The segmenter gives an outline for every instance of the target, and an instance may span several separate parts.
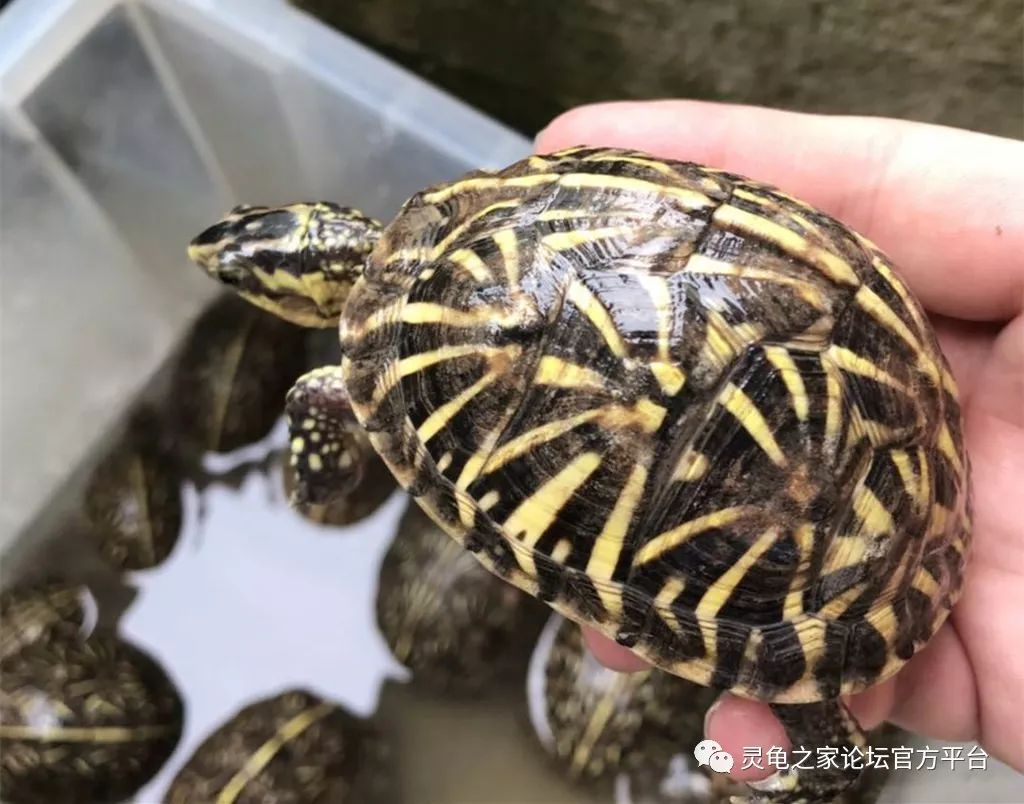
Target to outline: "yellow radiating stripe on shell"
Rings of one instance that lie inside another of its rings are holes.
[[[399,360],[393,369],[382,372],[374,391],[373,402],[377,405],[401,379],[417,373],[436,364],[473,355],[488,360],[501,353],[509,355],[509,359],[514,360],[518,355],[521,348],[516,345],[495,347],[474,343],[459,345],[447,345],[431,351],[418,353]]]
[[[85,727],[7,724],[0,724],[0,738],[43,743],[59,742],[117,744],[160,738],[172,733],[175,729],[171,726],[145,725],[130,727],[99,726],[95,727]],[[69,710],[65,714],[70,717],[73,712]]]
[[[676,576],[671,576],[665,582],[655,597],[654,604],[656,609],[662,617],[678,634],[681,630],[679,620],[671,605],[683,591],[686,585],[684,578]]]
[[[745,575],[757,562],[778,540],[779,531],[776,527],[763,532],[748,548],[742,555],[738,557],[722,575],[708,586],[694,610],[698,620],[715,618]]]
[[[243,765],[228,781],[217,796],[216,804],[234,804],[248,783],[258,775],[273,759],[285,745],[303,732],[316,722],[331,712],[334,706],[327,702],[323,702],[301,712],[289,720],[278,729],[275,734],[250,755]]]
[[[573,304],[586,316],[599,332],[613,354],[617,357],[621,358],[626,356],[626,347],[616,326],[610,314],[587,286],[580,279],[576,278],[570,282],[567,293],[567,299]]]
[[[920,567],[917,571],[912,582],[913,587],[930,599],[936,598],[940,590],[939,584],[933,576],[924,567]]]
[[[502,525],[508,538],[518,541],[521,546],[530,549],[517,551],[520,561],[525,561],[524,571],[536,577],[536,571],[531,552],[537,542],[556,520],[559,513],[578,490],[601,464],[602,458],[597,452],[587,452],[578,456],[521,502]]]
[[[826,384],[826,413],[825,430],[826,442],[833,453],[838,446],[841,430],[842,403],[843,387],[841,375],[831,361],[821,357],[821,363],[825,374]]]
[[[621,490],[614,506],[593,546],[586,568],[586,575],[598,581],[611,579],[621,553],[625,539],[635,511],[642,497],[648,474],[647,468],[638,462],[633,467]],[[615,608],[619,607],[617,593],[615,599]],[[600,584],[595,584],[600,592]]]
[[[555,251],[569,250],[603,240],[626,236],[630,231],[629,227],[619,226],[612,226],[594,229],[580,228],[562,232],[556,232],[545,235],[541,238],[542,245]]]
[[[822,606],[818,613],[821,616],[827,619],[835,619],[841,616],[858,597],[863,593],[867,586],[867,582],[861,582],[854,585],[830,600]]]
[[[569,188],[584,188],[622,192],[623,191],[657,195],[671,198],[679,203],[685,209],[693,211],[701,210],[712,206],[714,202],[705,194],[692,190],[667,186],[659,183],[634,178],[580,173],[564,175],[560,182],[561,186]]]
[[[558,357],[546,355],[539,361],[537,370],[534,380],[534,384],[566,388],[590,389],[595,390],[604,388],[606,384],[605,378],[599,373],[591,369],[568,362]]]
[[[647,292],[651,299],[657,323],[657,350],[658,360],[669,365],[673,360],[670,353],[670,343],[674,312],[667,278],[639,271],[633,274],[637,282]]]
[[[958,474],[962,474],[964,470],[963,464],[955,446],[952,437],[948,424],[943,423],[938,435],[937,445],[939,450],[950,462]]]
[[[616,405],[606,406],[601,417],[602,425],[611,429],[625,429],[636,426],[648,434],[654,434],[660,428],[668,409],[653,403],[649,398],[641,398],[634,403],[632,408]]]
[[[910,315],[913,319],[919,334],[927,333],[929,326],[924,315],[904,284],[895,274],[887,262],[876,255],[872,259],[872,267],[888,284],[903,302]],[[940,365],[939,372],[942,378],[942,384],[954,397],[958,399],[958,392],[955,384],[944,369]],[[868,251],[876,251],[877,247],[873,243],[862,236],[857,235],[858,240]],[[924,353],[920,350],[919,355]]]
[[[501,308],[480,306],[467,311],[461,310],[430,302],[414,302],[405,304],[402,310],[401,319],[404,323],[411,324],[439,323],[455,327],[471,327],[495,321],[499,321],[507,317],[507,312]]]
[[[804,261],[833,281],[849,285],[860,284],[857,275],[846,261],[824,249],[811,243],[805,238],[781,225],[761,216],[728,204],[723,204],[717,208],[712,217],[713,221],[724,229],[762,239],[778,248],[788,255]]]
[[[498,379],[500,373],[493,371],[489,371],[473,384],[465,389],[448,402],[433,411],[430,415],[417,429],[418,438],[425,444],[451,421],[454,416],[477,395]]]
[[[490,473],[499,469],[507,463],[528,452],[541,444],[551,441],[585,423],[597,419],[601,414],[603,408],[595,408],[563,419],[550,421],[531,430],[517,436],[496,449],[484,466],[483,473]]]
[[[890,453],[891,458],[896,467],[905,491],[914,502],[919,511],[927,504],[927,498],[922,498],[922,488],[920,480],[912,465],[909,454],[904,449],[892,449]]]
[[[496,210],[517,207],[519,202],[507,200],[494,203],[465,218],[437,243],[432,249],[428,259],[433,262],[443,256],[454,242],[470,228],[482,219]]]
[[[801,421],[806,421],[808,414],[808,399],[802,377],[791,356],[785,348],[777,346],[765,346],[764,351],[771,364],[778,370],[790,396],[792,405],[797,418]]]
[[[777,270],[753,267],[713,258],[703,254],[696,253],[689,256],[685,266],[685,272],[711,275],[732,276],[742,279],[766,282],[792,287],[799,296],[817,309],[823,309],[827,306],[821,289],[802,278],[787,275]]]
[[[421,200],[427,204],[436,204],[447,200],[457,195],[470,192],[508,188],[520,188],[535,187],[556,182],[560,178],[560,174],[554,173],[541,173],[515,177],[478,177],[461,180],[423,195]]]
[[[675,396],[684,387],[686,380],[686,375],[676,364],[654,361],[649,364],[649,368],[664,392],[671,396]]]
[[[736,384],[728,383],[720,403],[731,413],[775,464],[782,467],[788,462],[773,435],[770,427],[758,408],[748,396]]]
[[[557,564],[563,564],[568,557],[572,550],[572,542],[568,539],[560,539],[551,552],[551,557]]]
[[[916,352],[921,350],[921,345],[919,340],[881,297],[867,286],[861,286],[856,293],[854,298],[858,305],[889,330],[896,334]]]
[[[509,462],[542,444],[551,441],[585,423],[598,420],[603,426],[616,430],[631,427],[637,427],[650,434],[656,432],[666,413],[666,409],[644,398],[637,401],[631,409],[617,405],[609,405],[584,411],[566,418],[547,422],[512,439],[495,450],[484,466],[484,473],[494,472]]]
[[[868,533],[876,536],[894,532],[894,523],[891,515],[875,494],[863,485],[854,490],[853,506],[854,512],[864,525]]]
[[[881,324],[896,334],[911,347],[921,370],[931,379],[934,384],[946,386],[948,376],[921,342],[911,331],[904,321],[902,321],[883,299],[867,286],[862,286],[855,295],[855,299],[860,306]],[[955,387],[951,393],[956,396]]]
[[[922,448],[918,448],[918,465],[920,470],[919,483],[919,494],[917,495],[921,502],[922,509],[927,509],[931,501],[932,494],[931,477],[931,469],[928,455]]]
[[[730,508],[722,509],[696,518],[660,534],[649,541],[638,551],[634,560],[634,565],[642,565],[679,546],[692,537],[708,530],[724,527],[733,523],[755,511],[751,506],[737,506]]]
[[[518,404],[514,402],[508,405],[499,420],[480,443],[477,450],[466,462],[456,482],[457,496],[457,503],[462,523],[468,528],[473,526],[475,505],[469,495],[465,493],[468,488],[482,473],[488,459],[492,454],[496,445],[518,408]]]
[[[630,678],[628,674],[617,674],[612,680],[610,689],[605,690],[601,695],[574,751],[570,768],[570,772],[573,777],[579,776],[583,771],[588,763],[592,749],[599,739],[605,728],[619,707],[618,700],[623,693],[623,689],[638,683],[637,679]]]
[[[700,478],[706,473],[709,466],[709,462],[707,456],[689,448],[681,457],[672,476],[672,481],[692,482]]]
[[[675,180],[687,180],[684,176],[668,165],[661,161],[632,156],[608,154],[599,154],[585,157],[581,161],[588,163],[603,163],[608,162],[629,164],[650,169]]]
[[[824,560],[821,571],[823,575],[858,565],[863,562],[868,552],[869,540],[860,531],[834,539]]]
[[[938,535],[943,533],[946,529],[948,519],[953,515],[951,510],[937,503],[933,503],[931,513],[929,531],[929,535]]]
[[[875,364],[850,350],[833,344],[824,354],[840,369],[847,372],[868,378],[891,387],[905,394],[910,395],[907,387]]]
[[[686,583],[684,578],[677,576],[669,576],[655,597],[655,604],[661,610],[667,610],[676,599],[685,589]]]
[[[493,281],[493,275],[484,261],[473,251],[465,248],[464,248],[455,251],[448,255],[447,259],[469,273],[475,281],[482,284]]]
[[[794,540],[798,549],[799,559],[790,582],[783,610],[783,618],[790,621],[803,612],[803,590],[800,585],[805,581],[805,576],[810,566],[814,543],[814,526],[810,523],[803,523],[794,530]]]
[[[478,506],[481,511],[487,512],[497,504],[500,500],[500,493],[496,490],[492,489],[483,495],[478,502]]]
[[[509,287],[515,287],[520,281],[519,251],[517,237],[515,231],[510,229],[506,229],[495,233],[492,237],[503,259],[507,283]]]

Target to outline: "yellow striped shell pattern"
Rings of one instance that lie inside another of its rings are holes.
[[[350,297],[341,323],[342,369],[356,415],[396,477],[436,521],[494,572],[683,678],[776,703],[809,702],[864,688],[894,673],[937,630],[959,595],[970,525],[958,390],[921,307],[878,247],[829,216],[764,184],[699,165],[659,160],[635,151],[581,147],[523,160],[497,173],[478,172],[414,195],[383,233]]]

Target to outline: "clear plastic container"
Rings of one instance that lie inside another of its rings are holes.
[[[124,411],[124,405],[164,358],[198,307],[217,290],[185,261],[185,246],[192,235],[231,205],[243,200],[273,203],[299,198],[324,198],[361,205],[367,213],[386,218],[417,188],[480,166],[507,164],[530,150],[526,140],[278,0],[15,0],[0,15],[0,170],[0,261],[2,265],[2,490],[0,494],[0,552],[51,506],[50,498]]]

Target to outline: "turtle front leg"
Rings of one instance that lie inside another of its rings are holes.
[[[782,723],[794,749],[803,749],[810,752],[810,757],[799,751],[791,751],[788,759],[789,767],[778,771],[767,779],[749,784],[756,791],[750,801],[767,804],[826,804],[833,801],[856,782],[864,767],[867,738],[854,717],[838,698],[804,704],[772,704],[772,710]],[[830,749],[828,756],[818,749]]]
[[[300,377],[287,395],[285,408],[290,434],[290,464],[295,472],[295,483],[290,502],[293,507],[304,510],[313,505],[326,505],[336,498],[351,493],[361,482],[365,470],[374,453],[368,438],[354,416],[339,366],[330,366],[313,370]]]

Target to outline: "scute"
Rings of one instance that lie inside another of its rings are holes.
[[[623,150],[586,148],[530,158],[496,174],[478,174],[414,195],[382,236],[342,318],[343,369],[356,414],[393,472],[435,520],[498,574],[682,677],[775,702],[807,701],[864,688],[894,672],[941,624],[959,593],[968,531],[966,465],[955,385],[921,310],[878,248],[834,220],[775,189],[730,174]]]

